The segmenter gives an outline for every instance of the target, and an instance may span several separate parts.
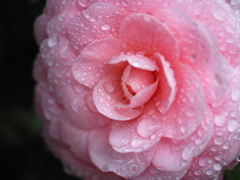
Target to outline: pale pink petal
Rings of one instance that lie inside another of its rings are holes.
[[[177,61],[179,58],[179,51],[178,42],[172,34],[160,21],[153,17],[149,15],[145,14],[133,14],[124,19],[121,26],[120,35],[120,39],[126,44],[130,51],[136,51],[134,52],[142,51],[147,55],[151,55],[156,52],[158,52],[165,57],[166,60],[171,61]]]
[[[80,55],[73,61],[75,61],[72,66],[72,72],[76,80],[80,83],[90,88],[93,88],[97,82],[102,79],[106,76],[108,76],[112,70],[112,66],[107,64],[107,60],[108,61],[113,58],[112,57],[117,55],[121,53],[124,49],[121,42],[117,39],[100,39],[102,40],[93,41],[95,42],[91,43],[82,50]]]
[[[239,26],[238,27],[239,21],[239,10],[235,9],[234,6],[239,8],[239,0],[238,3],[234,0],[232,4],[232,6],[228,6],[225,2],[219,1],[203,2],[199,3],[195,3],[198,10],[198,14],[197,13],[196,19],[206,25],[214,34],[217,40],[221,54],[225,57],[226,60],[230,62],[234,66],[239,63],[240,51],[240,47],[238,43],[240,41]],[[204,16],[199,15],[200,14],[204,14]]]
[[[215,128],[213,130],[210,142],[206,148],[193,162],[186,179],[191,175],[189,174],[194,172],[198,169],[196,176],[202,177],[205,176],[205,179],[212,179],[217,176],[216,180],[221,178],[223,169],[228,168],[232,168],[237,162],[237,158],[240,154],[240,147],[239,143],[240,135],[239,129],[240,125],[239,119],[240,115],[239,107],[240,101],[240,94],[235,92],[239,90],[240,81],[238,80],[240,73],[239,69],[232,69],[232,81],[229,89],[225,95],[221,100],[214,102],[211,106],[211,110],[214,116],[213,120]]]
[[[184,11],[177,9],[164,9],[153,15],[169,28],[174,35],[179,41],[180,53],[181,51],[180,61],[189,66],[193,69],[199,77],[203,85],[205,91],[206,97],[207,102],[220,98],[225,92],[228,86],[229,76],[228,78],[229,70],[228,63],[223,59],[219,53],[218,46],[215,38],[211,32],[206,27],[199,23],[195,21],[188,15]]]
[[[130,106],[133,108],[139,107],[140,106],[145,104],[143,103],[146,103],[153,95],[155,93],[158,86],[158,81],[159,83],[158,79],[156,82],[144,89],[140,91],[134,96],[131,98],[130,102]]]
[[[77,127],[84,129],[94,128],[103,126],[109,123],[110,121],[109,119],[98,112],[93,101],[92,92],[85,86],[78,83],[74,78],[71,73],[71,66],[53,66],[48,73],[48,81],[51,82],[51,86],[48,87],[53,93],[56,100],[62,106],[64,113],[64,117],[72,124]],[[59,72],[64,72],[64,69],[67,73],[63,74]]]
[[[156,94],[154,97],[154,99],[156,103],[156,105],[161,113],[166,113],[172,104],[175,98],[176,94],[176,80],[174,76],[174,73],[170,66],[169,62],[166,61],[164,57],[157,53],[155,53],[155,58],[156,58],[159,65],[159,67],[163,67],[157,72],[157,76],[160,80]]]
[[[79,13],[79,9],[76,6],[70,7],[69,6],[64,9],[66,10],[57,15],[52,18],[49,22],[46,28],[46,29],[48,36],[48,37],[52,37],[54,35],[61,36],[65,36],[66,38],[68,31],[67,33],[68,28],[68,24],[73,17],[77,14]]]
[[[74,83],[68,85],[68,87],[66,88],[61,87],[61,94],[64,94],[63,103],[66,115],[65,115],[68,120],[73,124],[78,127],[84,129],[90,129],[103,126],[111,122],[107,117],[99,113],[93,101],[92,93],[89,89],[82,85],[77,84],[79,83],[74,82]]]
[[[176,68],[173,69],[177,84],[177,88],[176,97],[173,103],[170,108],[165,115],[164,120],[166,124],[165,126],[166,130],[167,128],[165,136],[175,139],[182,139],[194,132],[199,125],[204,115],[205,109],[205,101],[204,92],[201,83],[199,79],[193,70],[189,67],[179,62]],[[161,99],[158,100],[161,101]]]
[[[128,108],[135,108],[140,106],[143,105],[152,97],[156,90],[158,85],[158,79],[156,82],[153,73],[154,72],[146,71],[140,69],[132,68],[130,65],[125,68],[122,78],[122,86],[124,94],[129,100],[129,104],[124,104],[120,103],[117,107]]]
[[[61,141],[70,146],[70,149],[75,156],[80,160],[85,163],[91,163],[91,162],[88,151],[88,143],[90,132],[91,131],[87,130],[80,129],[77,127],[63,120],[59,122],[59,126],[60,136]]]
[[[151,164],[142,174],[136,177],[131,179],[132,180],[153,180],[151,179],[158,180],[160,176],[161,179],[159,180],[177,180],[183,178],[187,171],[189,167],[190,166],[186,166],[183,170],[179,171],[166,171],[158,169]]]
[[[40,81],[46,81],[47,77],[47,69],[46,65],[45,65],[43,60],[41,56],[41,54],[38,54],[34,63],[34,67],[33,74],[35,80]]]
[[[64,0],[47,0],[46,6],[44,10],[44,14],[45,13],[51,16],[55,16],[59,14],[65,10],[66,8],[70,6],[70,1]]]
[[[185,139],[184,140],[176,141],[166,138],[162,138],[158,144],[158,147],[152,162],[155,167],[162,170],[167,171],[180,171],[190,164],[193,158],[198,156],[204,149],[207,145],[211,137],[213,126],[212,119],[212,115],[210,111],[208,111],[208,112],[202,120],[199,128],[197,128],[195,132]]]
[[[109,131],[109,127],[105,127],[105,128],[94,130],[92,132],[89,141],[89,151],[92,162],[101,170],[105,172],[113,172],[119,175],[120,176],[128,179],[137,176],[143,172],[149,165],[152,159],[154,152],[154,150],[144,151],[146,152],[140,153],[120,153],[114,150],[113,149],[109,143],[108,140]]]
[[[136,54],[126,53],[128,54],[121,53],[120,55],[115,57],[109,61],[109,64],[116,64],[118,63],[127,61],[130,65],[136,68],[151,71],[158,70],[158,66],[157,66],[155,61],[148,58],[144,56],[139,53],[140,54]]]
[[[153,103],[151,104],[147,104],[144,109],[146,111],[139,118],[134,121],[122,122],[121,123],[117,122],[113,122],[112,125],[109,140],[110,143],[115,150],[121,153],[132,152],[143,152],[153,147],[160,139],[164,133],[163,121],[163,117],[162,116],[158,111],[156,107],[155,108]]]
[[[123,99],[124,95],[121,89],[121,77],[118,78],[115,74],[114,75],[107,77],[104,79],[98,82],[93,91],[93,99],[96,106],[99,112],[107,117],[111,118],[112,119],[121,121],[128,120],[132,119],[140,115],[141,111],[140,109],[124,108],[120,108],[115,105],[119,104]]]
[[[72,46],[74,50],[78,52],[85,46],[95,40],[100,39],[111,37],[117,37],[118,32],[121,21],[124,17],[123,13],[116,7],[109,4],[99,3],[97,3],[90,6],[79,14],[74,17],[69,24],[68,29],[69,38]]]
[[[46,28],[51,18],[51,17],[45,14],[40,15],[35,21],[34,26],[34,32],[36,40],[39,46],[42,42],[42,41],[48,37],[47,34]]]
[[[201,157],[201,155],[193,159],[191,165],[186,174],[183,178],[183,180],[187,180],[192,179],[193,175],[194,175],[195,178],[203,180],[222,180],[223,178],[223,172],[222,168],[223,168],[222,164],[214,161],[211,156],[207,155],[209,156]]]

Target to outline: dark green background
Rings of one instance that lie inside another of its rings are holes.
[[[33,24],[34,20],[41,12],[44,6],[45,0],[2,0],[0,4],[0,72],[1,76],[0,83],[0,164],[0,179],[7,180],[71,180],[78,179],[67,175],[63,172],[61,163],[47,150],[41,137],[41,124],[34,112],[33,103],[33,94],[35,83],[32,77],[32,70],[33,62],[38,51],[38,48],[34,40],[33,31]],[[240,166],[234,171],[228,172],[225,176],[225,180],[240,180]]]

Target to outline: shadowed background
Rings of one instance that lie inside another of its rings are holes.
[[[0,6],[0,65],[1,69],[0,98],[0,164],[1,168],[0,179],[13,180],[75,180],[79,179],[68,175],[64,172],[61,164],[47,149],[41,137],[41,124],[34,111],[33,102],[33,95],[35,83],[32,77],[32,69],[34,60],[38,51],[38,48],[35,42],[33,32],[33,24],[36,17],[41,13],[46,0],[2,0]],[[240,165],[233,171],[226,172],[224,180],[240,180]]]

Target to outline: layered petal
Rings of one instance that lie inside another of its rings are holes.
[[[121,121],[128,120],[132,119],[140,115],[141,111],[141,109],[140,108],[136,109],[128,108],[123,108],[116,106],[123,100],[124,96],[124,95],[121,89],[121,83],[120,79],[122,79],[114,75],[112,75],[100,81],[99,82],[95,87],[93,91],[93,99],[96,106],[99,112],[108,117],[112,119]]]
[[[79,14],[74,17],[69,24],[68,29],[69,38],[72,46],[75,51],[78,52],[85,46],[95,40],[100,39],[112,37],[117,37],[118,31],[119,31],[119,27],[121,22],[124,17],[124,13],[119,9],[116,7],[109,4],[101,3],[95,3],[90,6],[85,10],[84,10]]]
[[[213,118],[211,113],[209,109],[206,114],[203,118],[199,127],[188,137],[184,139],[179,141],[175,141],[171,139],[167,138],[162,138],[158,144],[158,147],[152,162],[155,167],[162,170],[167,171],[171,171],[176,172],[180,171],[186,167],[187,166],[189,166],[193,158],[198,156],[204,149],[207,145],[211,137],[212,132],[213,128],[213,124],[212,120]]]
[[[149,165],[152,159],[154,152],[153,150],[146,151],[143,153],[120,153],[113,150],[108,141],[109,130],[109,126],[104,128],[95,130],[92,131],[91,136],[89,140],[89,152],[93,163],[100,169],[105,172],[113,172],[124,178],[128,179],[136,176],[142,173]],[[101,134],[101,136],[98,135]]]
[[[179,62],[176,67],[173,68],[177,84],[177,88],[176,97],[173,103],[168,111],[164,117],[166,132],[165,136],[170,138],[177,139],[183,139],[193,133],[200,124],[205,112],[206,108],[206,104],[204,95],[204,91],[202,87],[201,83],[198,77],[192,69],[186,65]]]
[[[82,50],[80,55],[73,61],[75,61],[72,66],[72,72],[76,80],[80,83],[90,88],[93,88],[96,84],[98,82],[105,77],[109,75],[112,70],[111,66],[106,63],[113,58],[112,57],[116,56],[121,53],[124,49],[124,48],[121,42],[117,39],[100,39],[102,40],[97,40],[92,43],[91,43]]]
[[[164,121],[163,122],[163,117],[159,112],[157,108],[155,107],[153,103],[149,103],[145,105],[144,111],[141,116],[134,121],[122,122],[121,123],[117,122],[112,123],[111,130],[109,138],[109,141],[113,148],[117,151],[121,153],[132,152],[143,152],[155,146],[163,135],[165,130],[163,125]]]
[[[122,41],[126,44],[128,49],[135,52],[142,51],[147,55],[151,55],[156,52],[158,52],[165,57],[168,61],[177,61],[179,58],[179,47],[177,41],[173,35],[166,26],[163,25],[160,21],[153,17],[149,15],[145,14],[132,14],[123,20],[122,24],[121,24],[119,36]]]
[[[175,78],[174,73],[171,67],[170,68],[170,63],[166,61],[164,57],[157,53],[154,54],[158,64],[161,69],[156,73],[159,80],[160,81],[157,90],[156,94],[155,92],[154,100],[158,109],[161,113],[166,113],[169,109],[175,99],[176,93],[176,85],[177,83]]]
[[[215,38],[211,32],[206,27],[199,23],[195,21],[188,15],[184,11],[177,9],[172,9],[168,8],[160,11],[153,15],[169,28],[174,35],[178,40],[181,54],[180,61],[186,64],[192,68],[199,77],[201,81],[205,91],[206,97],[207,102],[218,99],[223,95],[228,87],[229,79],[229,66],[227,62],[223,59],[219,53],[218,46]]]

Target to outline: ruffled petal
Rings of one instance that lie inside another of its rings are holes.
[[[106,76],[108,76],[112,70],[111,65],[107,64],[106,63],[115,56],[121,53],[124,49],[121,42],[117,39],[100,39],[102,40],[97,40],[87,46],[82,50],[80,55],[75,59],[75,61],[72,66],[72,72],[76,80],[80,83],[90,88],[93,88],[96,84],[98,82]]]
[[[49,22],[46,28],[48,36],[48,37],[57,36],[63,36],[67,37],[68,33],[67,31],[68,29],[68,24],[75,15],[79,13],[79,9],[75,6],[67,6],[64,11],[57,15],[52,18]]]
[[[153,71],[158,70],[158,65],[157,67],[156,62],[140,54],[125,54],[123,53],[118,56],[115,57],[109,61],[109,64],[116,64],[122,62],[126,62],[126,61],[132,66],[136,68],[144,70]]]
[[[189,167],[190,166],[186,166],[183,170],[179,171],[174,171],[176,172],[170,171],[165,171],[158,169],[151,164],[142,174],[130,180],[158,180],[160,176],[161,179],[159,180],[178,180],[183,178],[186,173]]]
[[[184,139],[193,132],[194,132],[199,125],[204,115],[206,108],[204,93],[201,83],[199,79],[193,70],[189,67],[179,62],[175,68],[174,66],[174,71],[177,84],[177,90],[176,97],[173,103],[168,111],[164,116],[166,132],[165,136],[170,138],[177,139]]]
[[[44,14],[40,15],[35,21],[34,26],[34,32],[36,40],[39,46],[42,42],[42,41],[48,37],[47,34],[46,28],[51,18],[49,15]]]
[[[64,121],[59,122],[59,127],[60,137],[61,141],[67,145],[69,145],[72,152],[78,159],[85,163],[91,163],[91,162],[88,151],[88,143],[90,132],[91,131],[87,130],[80,129],[74,126],[63,120]]]
[[[143,152],[153,147],[160,139],[164,133],[163,120],[163,118],[156,108],[153,103],[150,103],[145,106],[143,115],[134,121],[122,122],[121,123],[117,122],[113,122],[112,125],[109,140],[110,143],[115,150],[121,153],[132,152]]]
[[[171,67],[170,66],[169,62],[166,61],[164,57],[157,53],[155,53],[155,58],[156,58],[159,65],[159,67],[163,67],[157,73],[157,77],[158,77],[160,82],[159,83],[157,91],[154,97],[154,98],[156,105],[161,113],[165,113],[168,111],[174,100],[176,95],[176,80],[174,76],[174,73]]]
[[[207,145],[211,137],[213,127],[212,118],[213,120],[212,115],[210,111],[208,111],[208,112],[202,120],[200,126],[195,132],[185,139],[184,140],[176,141],[166,138],[162,138],[158,144],[158,147],[152,162],[155,167],[162,170],[167,171],[180,171],[184,168],[190,164],[193,158],[198,156],[204,149]]]
[[[123,100],[124,96],[124,95],[121,89],[121,78],[122,77],[118,78],[115,73],[114,75],[107,77],[102,80],[98,82],[93,91],[93,99],[96,106],[99,112],[107,117],[111,118],[112,119],[121,121],[128,120],[132,119],[140,115],[141,111],[141,109],[123,108],[117,107],[117,103],[118,104]]]
[[[120,24],[124,16],[120,9],[116,7],[109,4],[101,3],[95,3],[90,6],[85,10],[82,11],[81,14],[77,15],[73,18],[69,24],[68,29],[69,38],[72,46],[74,50],[78,52],[85,46],[95,40],[100,39],[111,37],[117,37],[117,36],[119,29]]]
[[[211,32],[205,27],[201,24],[196,22],[189,16],[183,11],[178,9],[164,9],[153,15],[169,28],[174,35],[179,41],[180,45],[179,44],[181,54],[180,61],[189,66],[193,69],[199,77],[201,81],[205,91],[207,103],[220,98],[224,94],[228,86],[229,80],[229,66],[227,62],[222,57],[219,52],[218,46],[215,38]]]
[[[142,51],[147,55],[151,55],[156,52],[158,52],[165,57],[166,60],[171,61],[177,61],[179,58],[179,50],[178,43],[174,36],[171,33],[160,21],[153,17],[149,15],[145,14],[133,14],[124,19],[122,23],[120,32],[119,36],[122,41],[126,44],[130,51],[136,51],[134,52]]]
[[[113,172],[118,175],[127,179],[137,176],[143,172],[149,165],[152,159],[154,152],[153,150],[146,151],[143,153],[120,153],[113,150],[108,141],[109,130],[109,126],[101,129],[95,130],[92,131],[89,141],[89,151],[92,162],[100,169],[105,172]]]

